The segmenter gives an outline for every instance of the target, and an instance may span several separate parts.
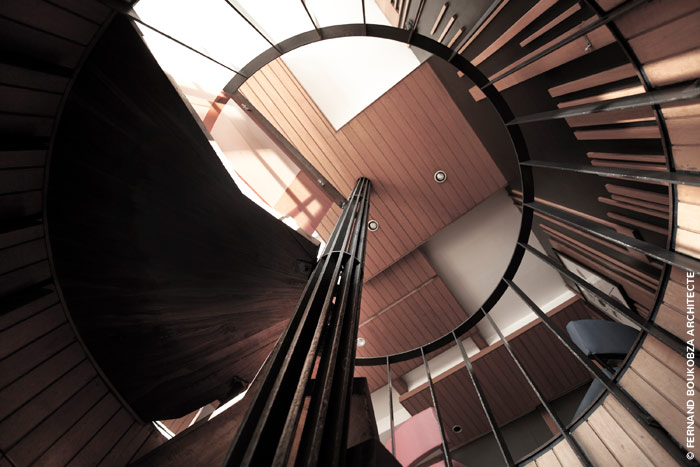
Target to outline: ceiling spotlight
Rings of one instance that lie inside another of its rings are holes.
[[[369,230],[372,231],[377,231],[379,227],[378,221],[374,220],[370,220],[367,225]]]
[[[462,427],[459,425],[454,425],[452,428],[453,432],[458,433],[460,433],[462,431]]]
[[[366,342],[364,338],[360,337],[358,337],[357,341],[357,345],[358,347],[362,347],[365,346]]]
[[[434,176],[434,180],[438,183],[442,183],[446,181],[447,177],[446,173],[442,170],[439,170],[435,172]]]

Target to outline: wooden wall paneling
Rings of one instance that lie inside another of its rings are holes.
[[[680,228],[678,228],[676,234],[676,239],[675,250],[697,258],[700,258],[700,235],[698,233]]]
[[[553,446],[553,451],[560,463],[565,467],[575,467],[582,466],[581,462],[579,461],[567,440],[562,440]]]
[[[0,360],[0,387],[4,387],[23,376],[33,368],[49,358],[63,350],[76,341],[73,331],[68,323],[64,323],[43,335],[39,335],[34,341],[26,345],[12,354]]]
[[[673,20],[628,39],[631,46],[641,63],[646,63],[676,55],[700,46],[700,35],[697,30],[697,25],[700,21],[700,8],[696,6],[693,12],[685,12]]]
[[[700,205],[691,204],[689,203],[679,202],[677,206],[677,218],[678,226],[695,232],[700,232]]]
[[[620,383],[623,388],[679,442],[683,441],[685,434],[685,411],[684,358],[672,352],[662,344],[647,337],[644,342],[641,350],[621,379]]]
[[[0,333],[0,358],[6,358],[26,345],[38,338],[55,329],[67,321],[62,308],[58,303],[41,312],[16,323],[15,325],[5,330]]]
[[[674,309],[664,304],[661,304],[657,312],[654,323],[670,332],[680,339],[685,340],[687,336],[686,327],[686,316],[683,314],[678,312]]]
[[[83,362],[63,375],[54,382],[35,394],[30,404],[22,404],[29,399],[20,400],[20,405],[5,407],[1,423],[2,429],[2,437],[3,446],[9,446],[14,444],[42,422],[47,413],[52,413],[68,400],[84,385],[94,378],[96,373],[88,362]],[[21,380],[15,384],[21,385]],[[20,398],[15,396],[15,400]]]
[[[107,395],[107,389],[99,378],[93,378],[55,410],[49,414],[47,418],[16,442],[8,452],[12,458],[22,465],[29,465],[53,446],[56,441],[72,427],[101,400]]]
[[[67,465],[78,467],[88,465],[97,465],[109,451],[127,431],[132,423],[133,419],[129,413],[121,407],[99,430]]]
[[[644,64],[644,69],[651,84],[657,87],[664,86],[685,81],[696,78],[700,75],[700,48],[697,48],[674,56]]]
[[[675,129],[674,133],[675,139],[671,140],[672,144],[673,156],[676,167],[679,170],[700,171],[700,146],[695,144],[686,144],[682,141],[693,141],[691,136],[687,136],[688,132],[687,127],[692,125],[700,115],[700,102],[696,100],[673,104],[667,104],[662,106],[662,112],[667,122],[673,125]],[[686,119],[691,119],[689,126]]]
[[[607,447],[592,428],[588,422],[582,422],[572,433],[573,437],[579,444],[594,465],[609,466],[618,466],[620,465]]]
[[[553,450],[549,450],[536,459],[536,463],[537,467],[564,467],[559,461]]]
[[[147,438],[151,436],[153,428],[150,424],[143,425],[138,423],[133,423],[126,432],[114,445],[99,462],[98,466],[115,466],[126,465],[129,461],[145,442]]]
[[[102,399],[86,414],[83,417],[80,424],[75,425],[70,429],[36,461],[41,465],[67,465],[79,453],[82,448],[88,444],[119,410],[119,403],[113,396],[107,395]]]
[[[615,458],[621,465],[654,467],[653,462],[645,456],[634,441],[603,406],[598,406],[587,419],[587,423],[605,445]]]
[[[657,466],[666,465],[672,465],[675,463],[669,455],[648,432],[645,428],[641,426],[617,400],[609,395],[604,398],[603,406],[617,424],[628,436],[652,463]]]
[[[0,391],[0,400],[2,404],[0,411],[0,417],[6,417],[19,407],[23,406],[60,378],[84,361],[85,357],[79,344],[74,343],[47,360],[28,373],[23,378],[12,383]]]

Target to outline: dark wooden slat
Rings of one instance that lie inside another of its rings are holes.
[[[68,346],[76,340],[72,330],[68,324],[64,324],[21,349],[10,356],[0,360],[0,388],[3,388],[14,381],[18,379],[35,367]]]
[[[56,355],[40,365],[23,377],[0,391],[0,418],[4,418],[27,403],[32,403],[35,396],[53,384],[57,380],[74,368],[85,359],[85,355],[80,345],[76,343],[63,350]]]
[[[23,426],[18,435],[11,439],[12,447],[9,452],[22,465],[28,465],[32,463],[72,427],[107,394],[107,389],[99,378],[94,378],[82,387],[74,388],[76,392],[54,411],[49,413],[41,413],[45,418],[40,420],[35,426],[28,426],[29,430]]]
[[[88,465],[97,465],[117,442],[126,432],[133,422],[133,418],[126,410],[122,408],[101,428],[85,447],[70,461],[69,466],[80,467]]]
[[[103,467],[117,467],[125,465],[140,448],[143,443],[147,440],[155,429],[152,424],[145,424],[134,423],[123,437],[116,443],[111,451],[102,460],[99,465]]]
[[[55,304],[46,310],[18,323],[12,327],[3,331],[0,335],[0,358],[5,358],[42,335],[56,328],[67,320],[60,304]]]
[[[99,431],[115,414],[119,409],[119,403],[110,393],[102,400],[82,417],[78,423],[56,441],[36,462],[39,465],[66,465],[85,446],[94,438]]]

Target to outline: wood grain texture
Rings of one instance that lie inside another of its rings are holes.
[[[552,97],[558,97],[570,93],[617,81],[635,76],[635,68],[630,64],[626,64],[581,78],[550,88],[549,92]]]
[[[258,72],[242,86],[241,91],[301,152],[332,183],[342,192],[348,192],[359,175],[372,179],[373,187],[370,217],[379,220],[380,229],[368,236],[366,276],[368,280],[414,250],[434,234],[505,185],[505,181],[483,146],[428,64],[419,67],[339,130],[335,130],[281,60],[276,60]],[[433,173],[440,168],[448,173],[448,182],[437,186],[432,179]],[[318,232],[323,236],[329,235],[328,224],[323,222]]]
[[[114,24],[91,54],[74,86],[58,131],[49,182],[49,198],[62,201],[48,204],[55,269],[72,316],[88,347],[119,392],[145,420],[178,418],[216,399],[232,397],[251,381],[293,312],[307,276],[297,270],[297,260],[314,263],[316,246],[253,204],[237,188],[187,108],[130,24]],[[129,51],[129,66],[112,61],[113,55]]]

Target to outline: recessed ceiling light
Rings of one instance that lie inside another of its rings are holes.
[[[374,220],[370,220],[368,223],[368,229],[371,231],[377,231],[379,227],[378,221]]]
[[[357,342],[357,346],[359,347],[363,347],[366,343],[365,339],[361,337],[358,337]]]
[[[438,183],[442,183],[446,181],[447,179],[447,175],[443,170],[439,170],[435,172],[434,176],[434,180]]]
[[[459,425],[454,425],[452,428],[453,432],[458,433],[460,433],[462,431],[462,427]]]

